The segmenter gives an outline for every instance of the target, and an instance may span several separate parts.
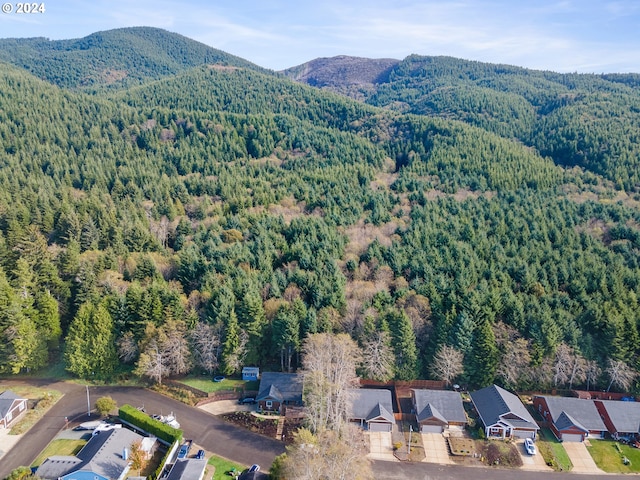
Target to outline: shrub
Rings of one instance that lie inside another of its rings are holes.
[[[145,431],[170,444],[181,441],[183,434],[182,430],[174,428],[166,424],[152,418],[131,405],[123,405],[119,410],[119,415],[120,419],[129,423],[144,431]]]

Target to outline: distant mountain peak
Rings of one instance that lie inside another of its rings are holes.
[[[401,61],[388,58],[372,59],[352,56],[340,55],[341,56],[317,58],[301,65],[284,70],[282,73],[293,80],[318,87],[330,87],[354,85],[373,85],[387,81],[389,73]]]

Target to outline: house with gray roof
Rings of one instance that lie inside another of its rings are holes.
[[[127,477],[130,467],[130,461],[124,451],[134,443],[141,441],[145,437],[125,428],[104,431],[92,436],[87,443],[76,456],[55,456],[49,457],[36,469],[36,475],[45,480],[121,480]]]
[[[467,417],[464,410],[461,396],[458,392],[441,390],[412,389],[411,393],[414,411],[421,432],[426,433],[440,433],[452,426],[464,426],[467,422]]]
[[[298,406],[302,405],[303,382],[303,378],[301,374],[291,373],[269,372],[263,372],[261,376],[260,383],[256,400],[261,410],[269,412],[269,411],[282,412],[281,406],[291,405]]]
[[[570,397],[544,396],[534,396],[533,401],[534,407],[545,420],[549,422],[551,430],[560,441],[569,441],[580,442],[589,436],[596,437],[603,437],[607,429],[593,400]]]
[[[7,428],[23,415],[27,410],[27,399],[20,398],[17,394],[9,390],[0,393],[0,427]]]
[[[204,476],[205,470],[207,463],[206,459],[178,459],[174,464],[165,480],[202,480]]]
[[[349,406],[348,411],[349,420],[357,423],[371,431],[375,431],[390,432],[395,422],[392,398],[390,390],[380,389],[358,388],[349,390],[348,395]]]
[[[517,396],[496,385],[492,385],[470,394],[474,406],[485,428],[485,434],[487,438],[535,438],[539,429],[538,425]]]
[[[634,402],[610,400],[594,400],[596,407],[601,415],[606,426],[613,438],[633,436],[640,433],[640,402]]]

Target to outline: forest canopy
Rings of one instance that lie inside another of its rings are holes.
[[[0,311],[0,371],[12,375],[60,362],[77,377],[105,379],[133,373],[154,381],[192,371],[238,373],[244,364],[285,372],[299,368],[304,340],[314,333],[347,333],[362,351],[358,375],[376,380],[434,378],[480,386],[496,381],[513,388],[592,386],[626,389],[607,374],[614,361],[635,373],[639,369],[640,224],[637,140],[633,135],[639,103],[637,86],[618,77],[564,76],[448,61],[428,70],[423,59],[407,58],[390,77],[397,90],[381,88],[372,104],[407,101],[417,82],[442,85],[423,92],[408,113],[370,105],[296,83],[238,60],[209,58],[209,52],[189,51],[181,67],[112,88],[79,89],[72,71],[56,78],[57,62],[44,60],[42,73],[16,67],[27,48],[45,49],[31,38],[0,70]],[[145,31],[147,55],[169,65],[156,50],[170,51],[171,34]],[[466,82],[447,91],[453,68]],[[560,375],[571,361],[580,365],[578,376]],[[448,101],[450,116],[425,106]],[[564,105],[552,109],[556,92],[566,96]],[[75,60],[89,63],[100,50],[81,56]],[[12,56],[0,42],[0,60]],[[117,35],[141,35],[134,29]]]

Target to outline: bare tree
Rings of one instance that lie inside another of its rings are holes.
[[[127,330],[117,341],[117,348],[118,356],[122,362],[127,363],[132,363],[137,357],[139,353],[137,342],[135,340],[133,333]]]
[[[571,362],[569,372],[569,389],[573,389],[574,382],[582,383],[581,382],[585,381],[587,373],[587,362],[585,358],[578,354],[574,353],[571,358]]]
[[[146,344],[145,348],[140,354],[134,373],[139,376],[145,376],[157,383],[162,383],[162,379],[170,373],[162,358],[162,354],[156,338],[151,338]]]
[[[496,372],[497,376],[501,377],[510,387],[515,387],[530,378],[530,365],[531,359],[529,351],[530,346],[528,341],[522,338],[516,338],[506,342],[501,346],[502,354]]]
[[[615,385],[619,390],[628,391],[634,379],[636,378],[637,374],[630,366],[623,361],[608,359],[606,372],[609,377],[610,381],[606,391],[609,392],[611,387]]]
[[[566,384],[569,380],[570,376],[570,368],[572,352],[571,348],[563,342],[557,347],[553,366],[553,382],[555,386]]]
[[[303,353],[304,381],[304,393],[307,416],[311,430],[317,433],[326,429],[340,431],[348,421],[349,390],[357,384],[356,366],[360,360],[360,351],[351,337],[346,334],[335,335],[326,333],[320,333],[309,336],[305,341],[302,349]]]
[[[204,322],[198,322],[191,332],[190,336],[192,344],[192,351],[195,364],[199,367],[203,369],[208,373],[212,374],[217,368],[219,363],[218,358],[220,343],[220,337],[216,335],[214,327]]]
[[[186,326],[183,321],[169,320],[159,329],[152,324],[148,324],[141,345],[141,350],[135,371],[137,375],[147,377],[159,384],[165,376],[186,373],[191,368],[190,351],[186,336]]]
[[[586,361],[585,370],[585,374],[586,386],[588,392],[592,386],[595,386],[598,379],[601,373],[601,369],[600,368],[595,360]]]
[[[326,430],[315,435],[308,430],[302,428],[296,433],[294,443],[288,450],[286,458],[283,465],[284,477],[299,480],[324,480],[335,479],[344,480],[348,479],[367,480],[373,477],[369,460],[366,456],[367,451],[362,431],[353,426],[345,431],[341,436],[338,432]]]
[[[431,367],[431,372],[437,379],[445,381],[447,385],[451,384],[452,380],[462,373],[464,369],[463,362],[463,354],[458,350],[453,347],[446,345],[442,345],[434,357]]]
[[[162,326],[162,350],[163,358],[171,374],[180,375],[188,372],[191,368],[191,354],[186,336],[186,326],[184,322],[179,320],[169,320]]]
[[[390,336],[388,332],[384,331],[375,332],[371,339],[365,342],[363,350],[362,361],[361,366],[365,377],[367,378],[385,382],[391,379],[394,373],[394,357],[393,350],[390,343]]]

